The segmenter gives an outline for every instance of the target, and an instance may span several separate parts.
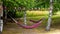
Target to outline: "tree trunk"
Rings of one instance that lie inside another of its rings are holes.
[[[52,15],[53,5],[52,1],[53,3],[53,0],[50,0],[50,7],[49,16],[47,25],[46,30],[49,31],[50,29],[51,24],[52,20]]]
[[[7,19],[7,13],[5,5],[3,8],[4,12],[4,25],[6,25]]]
[[[3,28],[3,19],[2,21],[1,17],[3,17],[3,11],[2,2],[0,2],[0,33],[2,32]]]
[[[24,24],[27,25],[26,20],[26,11],[24,11]]]

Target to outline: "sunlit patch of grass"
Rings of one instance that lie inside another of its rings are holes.
[[[48,14],[48,11],[27,11],[27,13],[39,14]]]
[[[48,11],[27,11],[27,16],[31,17],[40,16],[44,16],[48,15]]]
[[[58,10],[57,15],[60,15],[60,11],[59,12]]]

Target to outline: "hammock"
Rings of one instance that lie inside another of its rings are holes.
[[[20,22],[18,22],[13,18],[9,15],[12,20],[18,25],[23,28],[29,29],[36,28],[41,24],[43,19],[41,20],[39,20],[41,21],[30,26],[26,25],[20,24]]]

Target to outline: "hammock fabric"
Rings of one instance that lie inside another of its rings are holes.
[[[23,28],[30,29],[38,27],[41,23],[43,19],[41,20],[39,20],[41,21],[30,26],[21,24],[15,20],[15,19],[10,16],[13,21],[21,27]]]
[[[41,19],[37,21],[33,20],[29,20],[32,22],[37,23],[39,22],[43,19],[45,18],[41,18]]]
[[[18,23],[17,24],[22,27],[28,29],[30,29],[38,27],[41,23],[42,21],[41,22],[33,24],[32,26],[23,25]]]

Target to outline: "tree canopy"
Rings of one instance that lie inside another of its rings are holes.
[[[37,7],[38,9],[38,7],[41,8],[49,8],[50,4],[50,0],[2,0],[4,4],[2,5],[6,6],[9,10],[14,10],[14,7],[18,7],[16,8],[21,7],[26,7],[24,8],[29,9]],[[53,13],[59,10],[60,8],[60,3],[59,5],[60,1],[60,0],[53,0]]]

